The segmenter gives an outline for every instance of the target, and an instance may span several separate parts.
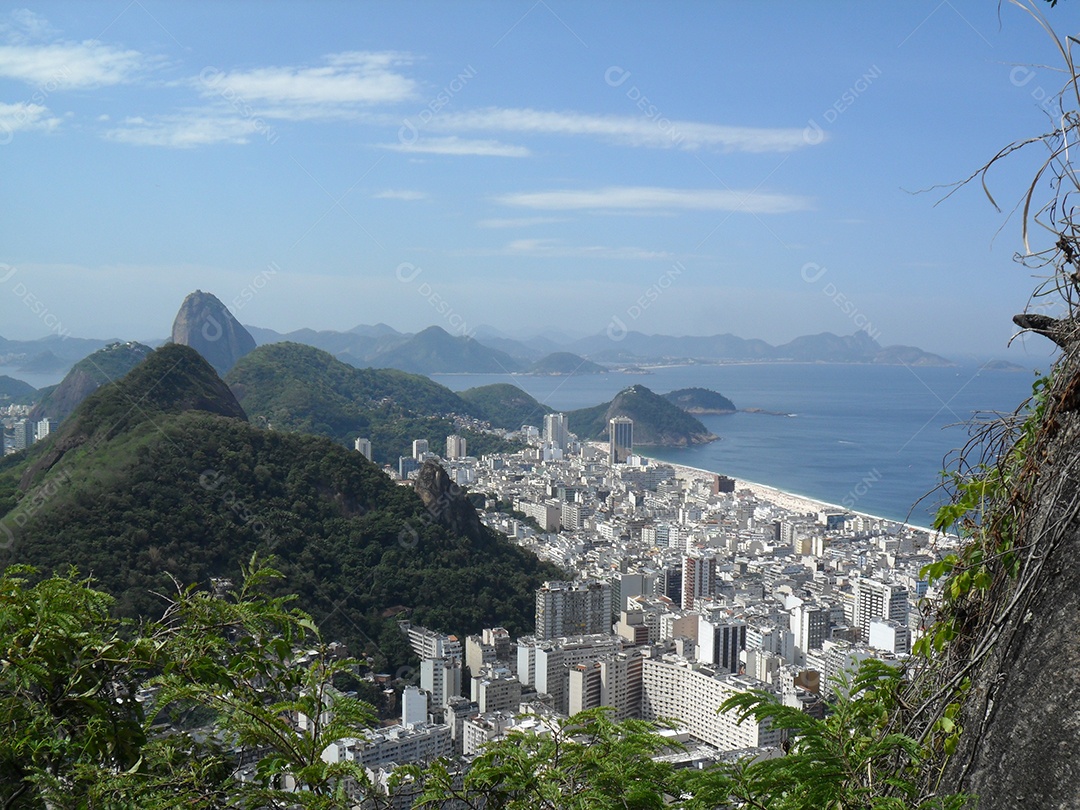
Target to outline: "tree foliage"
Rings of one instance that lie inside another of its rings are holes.
[[[175,593],[159,621],[137,625],[110,615],[111,599],[73,571],[30,584],[31,569],[11,568],[0,579],[0,717],[5,732],[0,741],[0,800],[6,808],[160,807],[217,808],[332,808],[352,806],[345,788],[366,785],[366,775],[356,764],[323,762],[321,753],[333,740],[360,734],[373,720],[372,707],[332,689],[333,674],[356,667],[357,661],[334,657],[309,616],[291,607],[289,598],[265,596],[263,588],[280,574],[253,558],[240,588],[217,593],[186,588]],[[162,718],[176,719],[198,710],[210,721],[203,727],[186,731],[181,724],[161,725]],[[310,720],[302,727],[295,721],[302,715]],[[236,776],[247,765],[245,780]]]

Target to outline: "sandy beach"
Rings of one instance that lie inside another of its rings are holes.
[[[735,477],[736,490],[750,490],[755,496],[794,512],[815,514],[821,511],[843,511],[872,520],[901,526],[909,530],[926,532],[932,536],[941,534],[929,527],[894,520],[848,508],[842,505],[819,500],[779,489],[768,485]],[[646,456],[652,462],[666,464],[674,468],[677,477],[710,480],[716,475],[721,473],[671,462]]]

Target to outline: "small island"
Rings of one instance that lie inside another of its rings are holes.
[[[687,413],[697,415],[728,414],[737,412],[736,406],[731,400],[719,393],[708,389],[697,387],[675,390],[662,396]]]
[[[527,373],[536,375],[563,376],[586,374],[604,374],[609,372],[607,368],[571,352],[554,352],[533,363]]]
[[[640,385],[633,385],[617,394],[613,400],[596,406],[567,412],[570,431],[587,440],[607,440],[609,420],[617,416],[624,416],[634,420],[633,441],[635,446],[652,446],[685,447],[707,443],[718,439],[700,421],[663,397]]]

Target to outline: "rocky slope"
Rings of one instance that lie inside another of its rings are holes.
[[[254,338],[233,316],[231,312],[212,294],[198,290],[186,296],[174,321],[171,337],[173,343],[190,346],[200,353],[214,368],[221,375],[225,374],[245,355],[255,349],[256,345]]]

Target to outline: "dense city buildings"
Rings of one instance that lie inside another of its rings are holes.
[[[556,717],[607,706],[614,718],[670,719],[678,724],[675,737],[693,746],[695,761],[717,760],[733,753],[774,755],[784,740],[782,731],[717,710],[729,696],[762,689],[786,704],[820,717],[827,700],[844,689],[844,677],[868,657],[897,661],[908,653],[921,625],[920,599],[928,592],[919,570],[951,547],[954,540],[925,530],[840,509],[722,475],[657,462],[633,454],[633,421],[618,416],[610,421],[607,443],[581,443],[568,431],[563,414],[547,414],[541,428],[525,426],[513,436],[528,445],[520,452],[469,458],[455,436],[447,436],[445,468],[491,504],[510,503],[514,513],[482,512],[483,522],[566,571],[565,579],[547,582],[535,592],[535,634],[515,639],[496,626],[464,640],[403,622],[402,628],[421,661],[420,682],[428,719],[442,724],[457,756],[474,756],[484,743],[515,731],[546,734],[545,722],[522,714]],[[381,751],[414,745],[418,756],[444,744],[411,712],[415,722],[369,741]],[[433,456],[424,444],[414,442],[412,464]]]

